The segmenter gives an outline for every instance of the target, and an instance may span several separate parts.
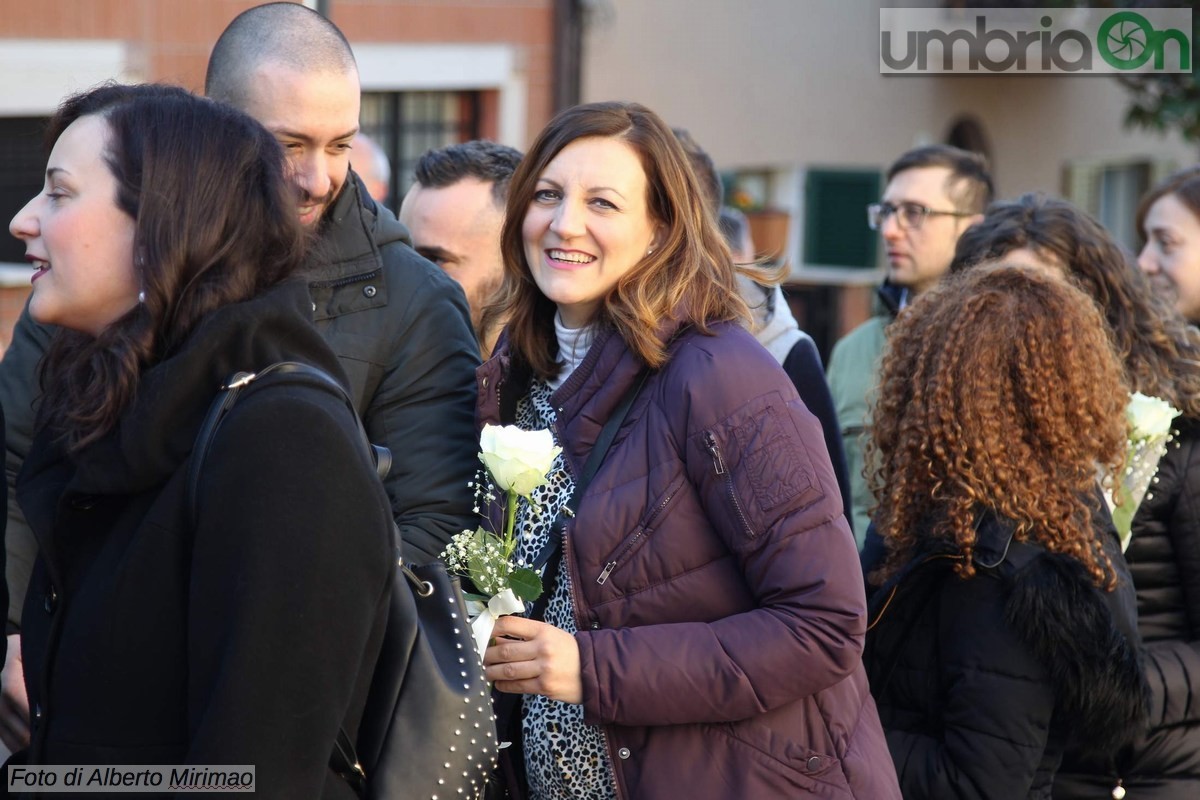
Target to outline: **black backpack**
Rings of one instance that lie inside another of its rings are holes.
[[[460,587],[440,563],[409,567],[402,562],[400,534],[393,522],[392,531],[396,554],[388,619],[380,653],[373,675],[356,743],[343,729],[332,746],[330,767],[365,798],[430,797],[479,798],[496,763],[498,748],[490,694],[474,644]],[[275,384],[301,384],[332,393],[343,399],[355,418],[365,446],[370,448],[380,478],[389,472],[392,458],[388,449],[371,444],[346,391],[332,376],[310,365],[282,361],[254,373],[237,373],[223,386],[212,405],[196,439],[188,475],[187,506],[193,525],[197,517],[196,499],[202,464],[218,427],[239,396],[247,390]]]

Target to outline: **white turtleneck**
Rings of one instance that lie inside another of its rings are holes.
[[[594,338],[594,326],[590,325],[579,328],[568,328],[564,323],[560,313],[556,312],[554,319],[555,332],[558,343],[559,358],[566,362],[556,378],[547,382],[552,390],[557,390],[585,358]]]

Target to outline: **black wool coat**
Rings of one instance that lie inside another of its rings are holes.
[[[345,403],[331,393],[310,386],[262,385],[248,389],[222,423],[202,468],[195,527],[185,507],[185,485],[196,432],[218,388],[236,371],[255,371],[281,359],[308,362],[344,380],[336,358],[309,322],[310,299],[303,282],[287,282],[250,301],[223,307],[206,318],[179,351],[144,371],[135,400],[111,433],[70,458],[43,431],[38,434],[18,480],[17,496],[38,540],[39,553],[22,617],[25,676],[34,723],[29,763],[255,765],[258,798],[351,798],[350,788],[329,770],[328,761],[339,726],[356,731],[384,625],[392,553],[390,505]]]
[[[1131,800],[1181,800],[1200,796],[1200,419],[1179,418],[1150,489],[1132,521],[1133,534],[1126,555],[1137,596],[1139,628],[1144,643],[1151,697],[1148,728],[1114,758],[1098,762],[1070,752],[1055,784],[1054,797],[1065,800],[1107,797],[1119,779]]]
[[[976,576],[963,580],[953,570],[963,557],[941,540],[927,540],[912,561],[871,597],[871,619],[864,661],[905,798],[1009,800],[1050,797],[1052,781],[1066,746],[1078,734],[1093,752],[1111,754],[1145,723],[1146,680],[1139,657],[1132,589],[1110,522],[1098,532],[1118,569],[1119,587],[1109,594],[1096,588],[1077,560],[1014,539],[1011,525],[986,512],[981,518],[975,554]]]

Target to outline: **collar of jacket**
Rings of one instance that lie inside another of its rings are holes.
[[[579,473],[605,421],[620,402],[625,391],[641,370],[643,363],[611,326],[601,326],[585,358],[550,398],[558,420],[558,437],[575,475]],[[507,338],[501,338],[493,355],[480,369],[480,389],[484,391],[484,380],[499,387],[498,392],[480,398],[479,415],[481,420],[497,418],[510,425],[515,413],[516,402],[527,394],[531,376],[518,370],[509,354]],[[661,342],[669,343],[672,353],[690,335],[688,325],[674,318],[661,323],[656,334]]]
[[[395,243],[411,244],[411,238],[405,226],[387,209],[372,199],[358,175],[350,170],[343,188],[333,205],[319,225],[317,236],[311,247],[303,272],[310,281],[319,286],[379,269],[381,258],[380,248]]]
[[[1020,542],[1015,539],[1015,526],[1010,521],[1001,519],[993,511],[985,509],[976,514],[976,541],[972,559],[978,569],[992,572],[1002,569],[1015,570],[1026,564],[1042,550],[1038,545]],[[898,586],[915,571],[932,562],[941,562],[948,566],[963,561],[964,557],[953,541],[929,537],[919,543],[913,557],[890,578],[872,596],[872,605],[886,604]],[[931,530],[935,522],[931,519],[921,524],[922,529]],[[882,614],[883,608],[873,609],[870,617]]]
[[[184,343],[172,354],[142,372],[134,399],[111,432],[73,457],[74,473],[66,490],[88,495],[129,494],[149,489],[166,481],[190,455],[197,431],[217,391],[237,371],[256,371],[280,360],[306,361],[328,372],[346,384],[347,380],[335,356],[311,324],[309,296],[304,282],[295,278],[282,283],[249,300],[224,306],[204,318]],[[34,480],[39,473],[64,460],[65,454],[45,430],[38,433],[22,472],[22,482]]]
[[[884,315],[894,318],[900,311],[907,288],[896,285],[886,279],[876,289],[876,300],[878,307],[877,315]]]
[[[976,540],[972,559],[977,569],[999,575],[1016,573],[1040,555],[1048,553],[1039,543],[1016,540],[1014,523],[999,516],[992,509],[981,509],[976,516]],[[872,595],[870,616],[873,620],[883,609],[876,610],[875,606],[886,603],[898,585],[915,570],[936,559],[950,565],[963,559],[954,542],[938,538],[928,538],[918,545],[913,558],[899,570]],[[1110,516],[1103,511],[1104,503],[1098,492],[1093,499],[1092,523],[1099,533],[1103,544],[1113,558],[1112,549],[1114,545],[1119,548],[1119,541]],[[920,526],[927,531],[933,527],[934,521],[930,518]]]

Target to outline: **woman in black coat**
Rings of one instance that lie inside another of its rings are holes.
[[[1063,272],[1100,306],[1123,362],[1123,371],[1130,390],[1163,399],[1184,413],[1175,422],[1171,440],[1151,485],[1134,516],[1125,556],[1136,592],[1139,630],[1145,646],[1146,673],[1150,689],[1149,720],[1132,744],[1110,759],[1087,758],[1082,752],[1069,751],[1055,785],[1055,798],[1087,800],[1125,793],[1132,800],[1169,800],[1200,796],[1200,335],[1166,299],[1156,294],[1147,279],[1096,221],[1064,201],[1030,194],[1011,202],[993,204],[983,221],[967,231],[959,241],[952,270],[959,271],[991,258],[1015,259]]]
[[[191,451],[203,418],[220,387],[238,372],[256,372],[277,361],[299,361],[340,376],[336,359],[312,327],[306,286],[287,277],[301,262],[304,244],[279,145],[265,129],[238,111],[173,88],[111,85],[68,99],[54,118],[45,188],[10,224],[35,267],[30,313],[38,321],[62,326],[42,366],[43,400],[38,434],[17,482],[17,496],[38,540],[40,552],[23,613],[23,654],[32,718],[32,743],[19,757],[31,764],[149,765],[254,765],[257,797],[354,797],[327,766],[339,727],[356,731],[384,624],[390,572],[390,509],[348,405],[331,391],[299,385],[251,385],[220,426],[199,474],[194,520],[186,502]]]
[[[1110,754],[1144,722],[1144,677],[1140,668],[1132,589],[1096,478],[1097,465],[1115,465],[1123,454],[1125,384],[1102,319],[1087,298],[1064,279],[1042,269],[990,265],[945,280],[896,318],[882,364],[879,393],[867,455],[879,504],[875,521],[889,548],[888,560],[872,577],[882,585],[872,598],[865,663],[905,798],[1047,799],[1064,750],[1075,733],[1094,751]]]

